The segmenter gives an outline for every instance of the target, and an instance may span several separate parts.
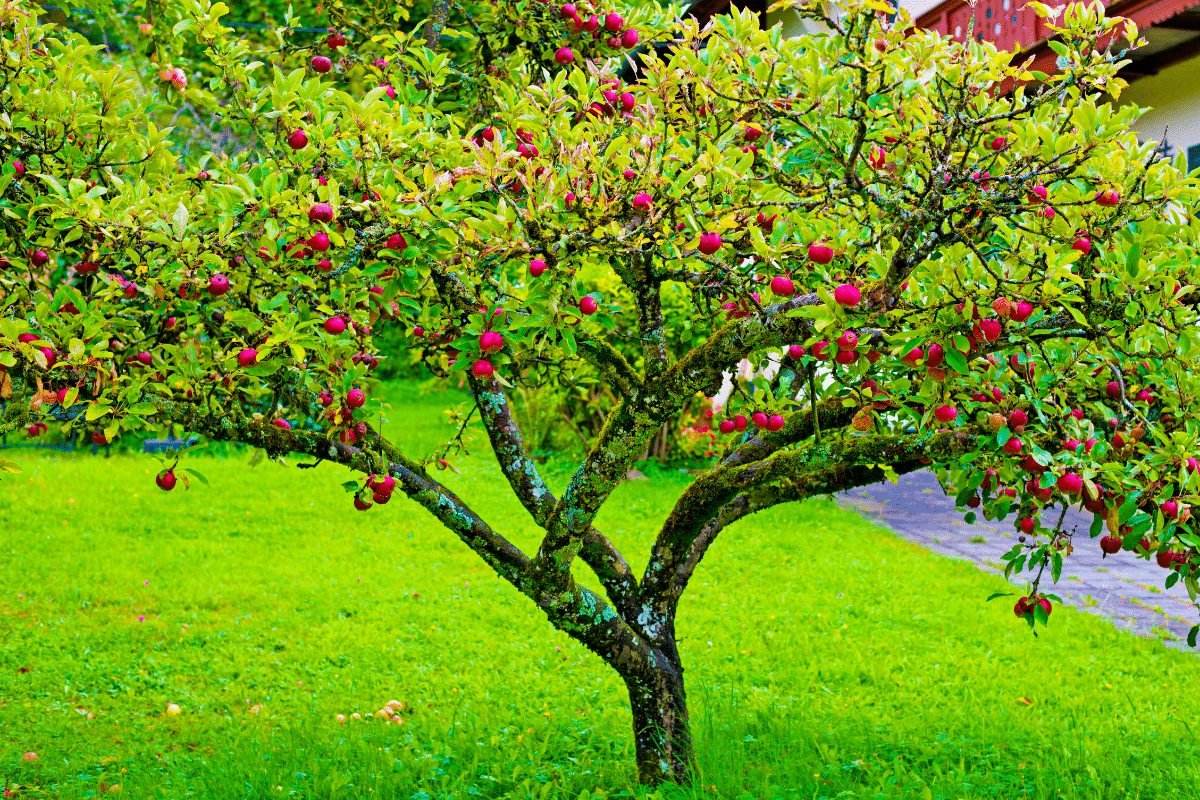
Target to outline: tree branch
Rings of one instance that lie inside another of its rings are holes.
[[[544,482],[534,461],[528,454],[520,429],[512,414],[506,395],[494,378],[486,382],[472,376],[470,382],[498,463],[518,499],[538,524],[544,527],[558,502]],[[584,536],[580,556],[600,580],[610,600],[626,620],[635,618],[638,593],[637,581],[624,557],[607,538],[591,526]]]
[[[944,459],[964,453],[979,445],[979,437],[962,430],[933,434],[900,436],[872,435],[850,437],[837,441],[825,441],[782,453],[765,462],[749,464],[726,473],[724,481],[710,488],[703,496],[694,497],[688,512],[699,524],[681,525],[675,532],[664,531],[660,536],[664,551],[677,554],[675,569],[668,582],[660,579],[654,584],[659,594],[653,597],[646,593],[649,580],[643,585],[643,601],[664,615],[671,616],[690,575],[719,531],[735,520],[759,510],[781,503],[834,493],[883,480],[887,476],[881,465],[889,465],[898,475],[924,468],[921,458]],[[681,535],[675,541],[668,539],[673,535]]]
[[[845,406],[839,398],[820,403],[815,409],[809,408],[789,416],[783,428],[776,432],[762,431],[752,436],[732,453],[723,463],[699,477],[681,495],[656,538],[642,582],[642,597],[648,599],[664,596],[668,591],[676,572],[687,557],[691,544],[712,520],[717,509],[729,501],[728,492],[721,490],[731,478],[743,472],[745,467],[769,457],[783,447],[808,439],[814,435],[817,425],[826,430],[841,428],[848,424],[858,409],[854,406]]]
[[[570,583],[569,568],[599,508],[624,477],[629,468],[664,421],[671,419],[697,390],[712,396],[721,384],[724,371],[754,350],[805,337],[810,322],[787,313],[822,302],[815,293],[764,308],[762,314],[727,324],[665,372],[619,401],[587,456],[576,471],[546,525],[547,532],[531,564],[531,573],[546,585],[564,587]]]
[[[629,394],[641,386],[642,382],[641,377],[620,351],[604,338],[593,338],[580,331],[576,340],[580,354],[613,378],[615,382],[624,394]]]
[[[537,603],[554,626],[570,634],[624,675],[654,659],[654,649],[598,595],[573,583],[559,592],[547,592],[528,576],[529,558],[495,531],[449,489],[427,475],[412,459],[389,463],[361,449],[328,438],[316,432],[281,429],[264,420],[210,416],[200,407],[164,398],[153,397],[160,419],[181,425],[186,431],[200,434],[217,441],[235,441],[260,447],[275,456],[293,452],[326,459],[362,473],[377,474],[385,471],[394,477],[404,493],[431,513],[506,580]]]
[[[428,49],[436,51],[439,46],[441,33],[446,24],[450,9],[450,0],[433,0],[431,11],[423,32],[423,36],[425,40],[425,45]]]
[[[642,344],[642,351],[647,378],[650,379],[662,373],[667,367],[669,363],[666,345],[665,324],[662,309],[659,283],[652,275],[652,254],[634,253],[632,257],[633,288],[638,319],[638,329]]]

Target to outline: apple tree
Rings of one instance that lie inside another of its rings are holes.
[[[1129,131],[1140,110],[1109,105],[1125,85],[1117,74],[1136,27],[1081,5],[1037,9],[1059,26],[1057,71],[1035,74],[986,43],[963,45],[914,29],[876,0],[852,0],[834,16],[798,0],[783,4],[824,24],[826,33],[789,40],[743,13],[701,29],[659,5],[435,4],[412,30],[382,9],[331,4],[339,29],[308,42],[279,34],[265,43],[236,38],[222,23],[224,4],[182,0],[164,6],[174,34],[151,51],[105,54],[60,29],[39,25],[32,5],[16,0],[0,9],[5,45],[0,124],[0,431],[40,434],[50,419],[102,441],[171,424],[205,440],[247,443],[274,457],[300,453],[355,473],[354,506],[374,514],[398,491],[430,512],[505,579],[620,675],[629,691],[641,780],[689,782],[692,744],[675,624],[680,597],[722,529],[759,510],[931,468],[969,516],[1011,520],[1020,531],[1008,571],[1030,581],[1014,612],[1030,626],[1045,625],[1054,605],[1046,589],[1075,547],[1154,559],[1196,596],[1200,541],[1190,510],[1199,489],[1196,187],[1179,166]],[[399,327],[409,347],[451,378],[466,379],[510,490],[545,534],[535,553],[518,549],[472,504],[439,482],[429,454],[403,452],[373,427],[372,370],[382,357],[372,332]],[[640,576],[595,522],[599,510],[653,437],[685,420],[716,454],[667,515]],[[515,420],[513,392],[562,378],[603,381],[614,402],[562,494],[549,490]],[[170,119],[183,101],[212,113],[229,135],[198,160],[180,155]],[[737,381],[720,408],[708,401],[742,362],[773,368]],[[1088,535],[1062,527],[1063,510],[1078,503],[1096,515]],[[618,79],[632,52],[641,60],[637,84]],[[170,491],[187,459],[156,477]],[[600,581],[602,596],[576,580],[585,568]],[[670,53],[643,46],[673,40]]]

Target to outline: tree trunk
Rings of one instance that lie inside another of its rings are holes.
[[[639,782],[649,785],[671,782],[686,786],[691,785],[693,762],[693,751],[683,679],[683,671],[678,661],[656,651],[655,662],[634,674],[623,676],[630,693]]]

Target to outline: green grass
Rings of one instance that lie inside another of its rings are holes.
[[[26,797],[87,798],[116,782],[124,798],[611,798],[633,788],[629,711],[621,682],[414,505],[398,497],[389,506],[356,513],[339,485],[348,475],[328,465],[302,471],[269,463],[249,468],[244,453],[192,459],[213,485],[165,494],[153,487],[154,462],[144,457],[99,458],[9,450],[26,472],[0,480],[0,779]],[[757,515],[722,533],[683,603],[679,626],[701,768],[700,789],[659,795],[757,800],[781,798],[1194,798],[1198,748],[1190,721],[1200,659],[1118,631],[1091,615],[1056,608],[1050,628],[1034,639],[1004,601],[983,603],[1003,580],[922,550],[827,502],[816,501]],[[654,529],[685,484],[685,474],[648,470],[652,480],[622,484],[599,520],[640,571]],[[495,469],[482,459],[445,478],[521,547],[533,548],[537,536]],[[389,425],[396,437],[419,450],[446,434],[436,421],[446,397],[414,398],[409,387],[394,388],[410,400]],[[404,703],[403,724],[334,719],[378,710],[391,699]],[[168,702],[182,707],[180,716],[165,716]]]

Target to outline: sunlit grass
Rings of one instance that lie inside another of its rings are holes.
[[[154,463],[143,457],[67,457],[17,450],[25,473],[0,480],[0,776],[32,797],[85,798],[118,783],[121,797],[304,798],[567,798],[616,796],[633,785],[629,713],[622,683],[417,507],[401,498],[360,514],[339,486],[349,475],[327,464],[310,470],[246,464],[245,453],[191,460],[213,485],[165,494],[153,487]],[[679,627],[701,763],[697,796],[728,798],[1035,798],[1193,797],[1197,755],[1190,700],[1200,677],[1200,660],[1118,631],[1091,615],[1056,608],[1050,629],[1033,639],[1005,600],[983,603],[1003,580],[922,550],[822,500],[757,515],[722,533],[685,597]],[[622,484],[599,523],[640,571],[654,529],[689,478],[646,468],[651,480]],[[476,460],[442,476],[507,536],[531,550],[537,535],[493,465]],[[389,427],[409,448],[428,448],[450,431],[436,422],[446,397],[418,398],[407,385]],[[401,723],[369,717],[395,699]]]

